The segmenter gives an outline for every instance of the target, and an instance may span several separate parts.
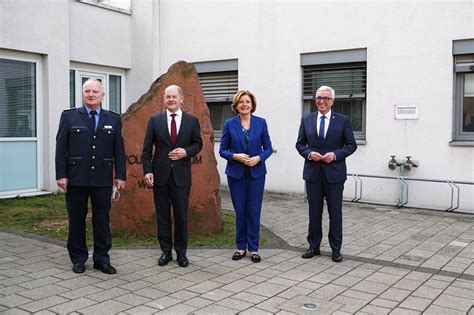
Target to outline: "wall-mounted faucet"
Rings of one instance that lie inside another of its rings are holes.
[[[396,159],[396,155],[391,155],[391,158],[388,163],[388,167],[390,170],[394,170],[398,167],[400,167],[400,175],[404,175],[404,171],[409,171],[414,167],[419,167],[419,161],[417,160],[413,160],[411,156],[406,156],[406,160],[398,159]]]
[[[406,160],[404,164],[404,166],[405,170],[409,171],[414,167],[419,167],[419,161],[417,160],[413,160],[412,161],[411,156],[406,156]]]

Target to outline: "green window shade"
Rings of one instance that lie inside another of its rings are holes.
[[[463,121],[462,126],[463,124],[462,132],[474,132],[474,73],[464,73],[464,84],[463,107]]]
[[[14,60],[0,59],[0,137],[36,137],[36,71],[34,63]]]
[[[464,97],[474,97],[474,73],[469,73],[464,75]]]
[[[74,70],[70,70],[69,73],[70,80],[69,85],[70,103],[70,108],[74,108],[75,106],[75,72]]]
[[[109,109],[115,112],[120,114],[121,112],[121,77],[116,75],[109,75]]]

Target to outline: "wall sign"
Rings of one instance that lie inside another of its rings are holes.
[[[400,120],[407,120],[418,119],[419,113],[417,104],[412,104],[408,105],[396,105],[394,106],[395,112],[395,119]]]

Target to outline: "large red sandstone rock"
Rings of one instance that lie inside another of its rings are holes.
[[[220,213],[220,198],[218,191],[220,180],[217,168],[217,163],[214,153],[214,143],[213,134],[208,107],[203,96],[198,77],[194,65],[180,61],[170,67],[167,73],[158,78],[151,86],[147,92],[122,115],[123,125],[123,133],[127,158],[127,175],[126,188],[120,192],[121,196],[118,202],[112,202],[110,219],[113,230],[124,229],[139,234],[156,234],[157,229],[156,218],[152,189],[145,186],[141,158],[142,147],[148,120],[151,115],[166,110],[163,100],[164,89],[168,86],[174,84],[180,86],[184,92],[184,104],[182,110],[195,116],[199,119],[203,144],[202,151],[192,159],[192,183],[188,213],[188,225],[190,233],[203,233],[208,234],[220,231],[222,227]]]

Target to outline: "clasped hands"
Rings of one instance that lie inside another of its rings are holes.
[[[320,161],[320,160],[326,163],[329,163],[335,160],[336,157],[335,156],[334,152],[329,152],[323,155],[320,154],[320,153],[312,151],[309,156],[310,159],[314,161]]]
[[[259,163],[261,159],[260,160],[260,156],[256,155],[258,156],[251,157],[248,155],[243,153],[239,153],[237,154],[233,154],[233,159],[238,161],[242,163],[247,166],[252,167]]]
[[[187,156],[185,149],[181,148],[176,148],[168,153],[168,155],[169,159],[175,161],[175,160],[179,160]],[[152,186],[154,185],[154,177],[153,173],[146,173],[144,177],[147,185]]]

